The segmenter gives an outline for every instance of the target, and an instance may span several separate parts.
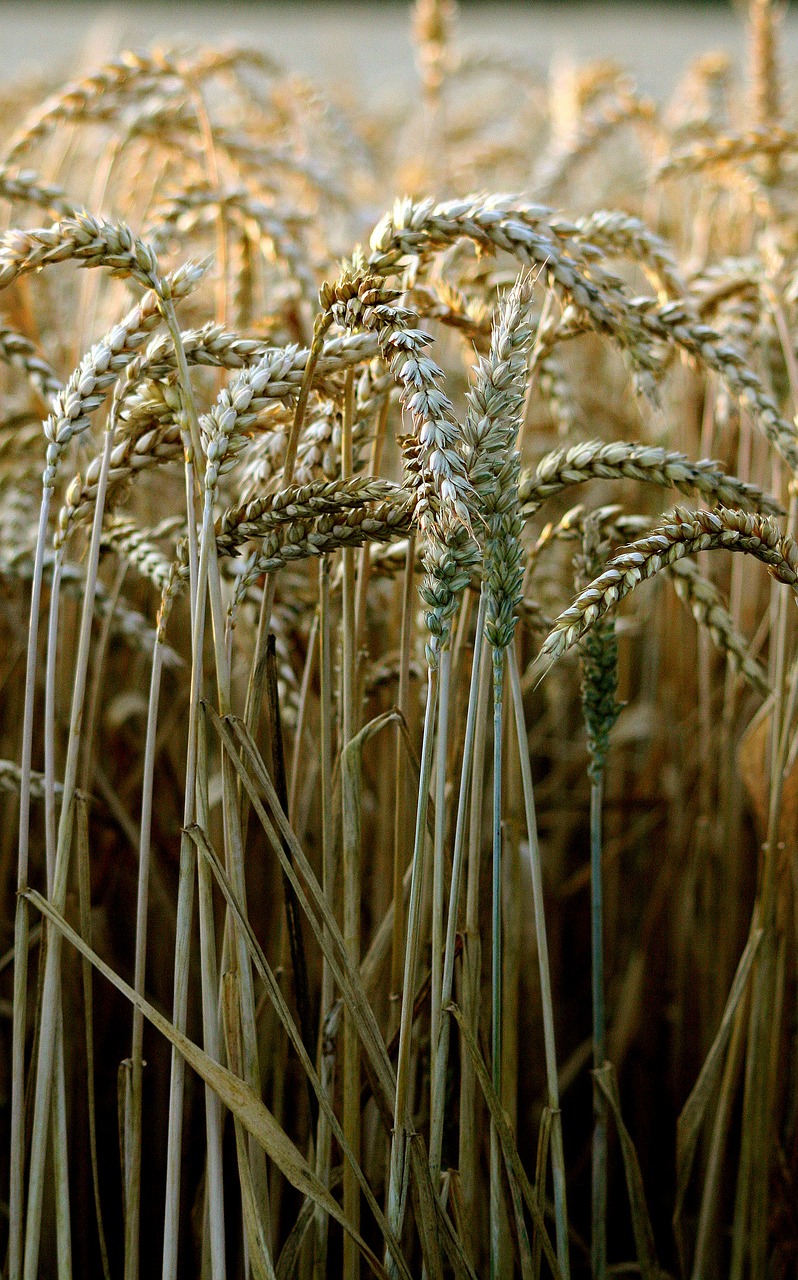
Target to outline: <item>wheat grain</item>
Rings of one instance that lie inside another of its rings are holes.
[[[379,278],[355,267],[353,271],[346,270],[334,286],[324,285],[319,293],[322,307],[343,329],[363,328],[377,333],[383,357],[400,387],[400,399],[412,416],[415,430],[412,453],[406,448],[405,459],[409,474],[413,476],[418,496],[418,514],[421,527],[432,531],[432,514],[439,505],[452,510],[461,521],[468,523],[470,487],[457,448],[459,429],[451,403],[440,387],[443,371],[423,352],[432,339],[413,325],[414,313],[393,305],[397,294],[384,288]]]
[[[605,766],[610,734],[623,706],[617,700],[618,674],[618,645],[614,622],[605,615],[591,627],[582,645],[582,705],[591,760],[588,770],[592,782],[596,782],[602,774]],[[600,572],[609,550],[609,543],[601,540],[600,523],[589,516],[583,521],[581,553],[575,558],[576,582],[577,588],[583,587],[592,581]]]
[[[439,92],[449,68],[450,54],[451,30],[455,12],[454,0],[416,0],[413,11],[413,35],[425,93],[432,98]]]
[[[289,563],[313,557],[320,557],[345,547],[356,548],[366,543],[390,542],[406,536],[412,527],[413,503],[410,499],[404,504],[380,504],[373,508],[351,509],[335,514],[329,514],[312,521],[295,521],[288,527],[271,532],[263,541],[260,548],[247,559],[237,580],[235,595],[229,611],[234,614],[250,586],[262,575],[275,572]]]
[[[316,295],[317,285],[295,233],[295,224],[306,219],[291,217],[291,223],[274,208],[255,198],[245,188],[234,188],[217,191],[205,185],[192,185],[177,192],[152,214],[153,231],[152,240],[156,252],[162,252],[172,240],[180,238],[192,229],[192,216],[220,212],[226,217],[230,215],[256,228],[258,237],[265,239],[272,249],[273,257],[287,266],[291,277],[299,284],[302,296],[310,298]]]

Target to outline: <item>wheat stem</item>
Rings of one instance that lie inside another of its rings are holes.
[[[27,982],[29,947],[29,907],[23,895],[28,886],[31,767],[39,622],[44,559],[52,489],[46,486],[42,495],[35,555],[28,631],[20,774],[20,805],[17,882],[14,937],[14,981],[13,1004],[9,1220],[9,1280],[21,1280],[24,1218],[25,1046],[27,1026]]]
[[[145,977],[154,780],[156,756],[157,725],[163,663],[163,641],[157,637],[153,653],[148,704],[142,785],[136,918],[136,938],[134,964],[134,989],[143,996]],[[143,1060],[143,1014],[134,1008],[132,1034],[130,1104],[125,1129],[127,1138],[124,1163],[125,1246],[124,1280],[138,1280],[139,1273]]]
[[[346,768],[344,757],[356,731],[355,712],[355,608],[354,551],[346,547],[342,553],[342,612],[341,733],[342,770]],[[351,807],[352,799],[349,787],[344,784],[341,789],[342,800],[343,866],[343,933],[353,965],[360,963],[360,846],[359,820]],[[345,1010],[343,1031],[344,1045],[343,1078],[344,1131],[355,1158],[359,1161],[361,1120],[360,1113],[360,1047],[351,1015]],[[346,376],[342,425],[341,478],[346,482],[352,475],[352,432],[354,413],[354,379],[351,369]],[[356,1231],[360,1228],[360,1191],[351,1168],[344,1168],[344,1212]],[[359,1253],[353,1241],[347,1234],[344,1238],[344,1280],[356,1280],[360,1268]]]
[[[519,748],[526,815],[541,990],[543,1015],[548,1103],[551,1119],[551,1143],[558,1261],[565,1280],[570,1274],[566,1196],[566,1183],[555,1042],[554,1019],[543,897],[542,869],[537,834],[533,785],[523,706],[520,677],[515,645],[511,643],[507,653]]]
[[[433,1184],[437,1188],[440,1175],[444,1124],[445,1094],[451,1019],[448,1009],[452,997],[456,940],[469,794],[469,782],[472,772],[479,697],[479,677],[482,655],[487,598],[484,587],[481,592],[476,624],[465,732],[462,753],[447,921],[444,962],[441,989],[441,1004],[442,1014],[432,1084],[430,1138],[430,1167]],[[461,1125],[465,1123],[465,1117],[461,1116]]]
[[[606,1037],[604,999],[604,970],[602,864],[602,809],[604,782],[604,772],[601,768],[591,780],[590,807],[591,890],[592,993],[593,1015],[593,1060],[596,1071],[604,1067],[606,1058]],[[594,1122],[592,1156],[593,1170],[592,1197],[592,1238],[591,1263],[594,1280],[605,1280],[607,1272],[606,1243],[607,1208],[607,1104],[601,1091],[594,1087]]]
[[[332,770],[332,673],[330,598],[330,573],[328,557],[322,557],[319,564],[320,698],[320,744],[322,843],[322,885],[325,898],[332,912],[335,876],[334,865],[333,793]],[[328,1096],[332,1094],[334,1057],[326,1048],[327,1022],[333,1005],[334,985],[327,953],[330,938],[325,934],[325,954],[323,959],[320,1018],[321,1046],[321,1087]],[[331,1128],[323,1107],[319,1115],[316,1155],[316,1168],[325,1185],[329,1185],[331,1154]],[[314,1253],[314,1280],[323,1280],[327,1270],[328,1216],[318,1209],[315,1220]]]
[[[115,415],[113,411],[106,432],[86,577],[85,597],[75,669],[70,725],[51,899],[57,910],[62,912],[65,901],[74,822],[74,802],[87,676],[105,494],[115,431]],[[47,1120],[49,1115],[58,1019],[61,1006],[60,984],[61,937],[57,930],[49,930],[42,990],[42,1016],[36,1077],[28,1197],[28,1219],[25,1239],[24,1280],[37,1280],[42,1207],[44,1191]]]
[[[408,906],[394,1114],[394,1128],[391,1144],[387,1218],[391,1231],[397,1238],[401,1237],[407,1187],[409,1153],[407,1147],[411,1130],[410,1095],[411,1044],[413,1028],[413,1011],[420,940],[421,899],[425,872],[427,833],[427,813],[432,765],[435,716],[438,690],[437,669],[429,667],[428,683],[419,780],[410,894]]]
[[[502,780],[503,712],[502,689],[504,670],[504,650],[494,646],[493,653],[493,752],[491,906],[491,1079],[497,1098],[502,1099],[502,840]],[[503,1212],[501,1180],[501,1156],[495,1125],[491,1121],[490,1156],[490,1280],[498,1280],[501,1273]]]

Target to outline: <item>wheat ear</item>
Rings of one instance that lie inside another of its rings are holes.
[[[578,642],[593,624],[634,589],[639,583],[652,577],[663,568],[687,555],[693,555],[701,551],[722,549],[747,553],[762,561],[776,579],[796,589],[798,585],[798,544],[787,535],[783,535],[773,519],[722,508],[711,511],[687,511],[677,507],[671,517],[649,534],[613,557],[602,574],[559,616],[541,651],[542,656],[556,659]]]

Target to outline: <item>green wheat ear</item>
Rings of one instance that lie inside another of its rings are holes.
[[[618,673],[618,646],[614,618],[606,613],[591,628],[581,646],[582,684],[582,703],[591,760],[587,771],[594,782],[604,769],[610,734],[624,704],[617,701]],[[600,574],[609,550],[609,543],[601,541],[599,523],[589,516],[584,525],[581,554],[575,558],[577,585],[581,588]]]

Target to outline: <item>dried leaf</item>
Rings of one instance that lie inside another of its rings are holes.
[[[25,896],[95,968],[112,983],[177,1050],[193,1070],[210,1086],[225,1105],[274,1162],[287,1181],[341,1225],[354,1241],[377,1276],[389,1280],[381,1262],[347,1219],[338,1204],[262,1101],[255,1096],[245,1082],[211,1058],[123,980],[89,947],[42,895],[31,889]]]

